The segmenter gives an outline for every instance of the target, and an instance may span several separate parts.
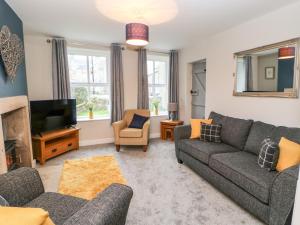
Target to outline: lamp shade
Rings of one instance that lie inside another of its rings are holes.
[[[130,45],[139,46],[144,46],[148,44],[149,42],[149,28],[147,25],[139,23],[128,23],[130,24],[126,24],[126,43]]]
[[[174,102],[172,102],[168,104],[168,111],[171,112],[176,112],[178,109],[178,104]]]
[[[294,58],[295,56],[295,47],[283,47],[285,48],[280,48],[278,52],[278,59],[287,59]]]

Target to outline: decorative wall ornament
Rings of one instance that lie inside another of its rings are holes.
[[[22,63],[24,56],[24,51],[23,44],[21,40],[16,34],[12,34],[9,28],[5,25],[1,27],[0,36],[0,51],[4,64],[5,69],[8,76],[11,81],[14,81],[16,77],[17,73],[18,66]]]

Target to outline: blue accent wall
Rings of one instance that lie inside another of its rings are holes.
[[[295,62],[294,58],[290,59],[284,59],[278,60],[278,86],[277,91],[282,92],[283,92],[285,88],[293,88],[294,78],[294,66]]]
[[[22,95],[27,95],[27,82],[26,78],[25,59],[23,59],[23,63],[18,67],[17,76],[13,83],[8,79],[6,74],[1,55],[0,56],[0,97],[6,97]],[[23,29],[23,25],[21,19],[17,15],[4,0],[0,0],[0,30],[3,25],[7,25],[11,31],[13,33],[17,34],[24,44]]]

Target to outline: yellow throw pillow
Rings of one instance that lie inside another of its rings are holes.
[[[42,209],[38,208],[28,208],[8,207],[0,207],[0,225],[55,225],[49,217],[49,213]]]
[[[300,164],[300,144],[293,142],[283,137],[282,137],[279,144],[279,157],[278,162],[276,168],[276,170],[280,172],[290,167],[295,165]]]
[[[201,123],[210,124],[212,124],[213,119],[190,119],[191,126],[192,130],[191,133],[191,137],[189,138],[193,139],[196,138],[200,138],[201,130]]]

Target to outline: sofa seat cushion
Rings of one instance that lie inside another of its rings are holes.
[[[118,135],[122,138],[138,138],[142,137],[142,129],[132,128],[124,128],[126,129],[122,129],[120,132],[120,135]]]
[[[211,168],[228,179],[247,192],[255,197],[262,202],[268,204],[269,200],[270,188],[275,177],[277,173],[276,171],[271,172],[259,167],[257,163],[257,156],[253,154],[242,151],[238,152],[212,155],[209,162],[210,169]]]
[[[35,208],[41,208],[49,212],[50,217],[52,221],[53,221],[55,225],[61,225],[70,217],[85,205],[88,201],[80,198],[64,195],[58,193],[54,193],[48,192],[42,194],[37,198],[26,204],[24,207]]]
[[[239,150],[231,146],[227,145],[223,143],[205,142],[201,141],[198,139],[183,139],[179,141],[179,149],[184,152],[206,164],[208,164],[210,156],[217,153],[234,152]]]
[[[244,150],[248,152],[254,153],[254,154],[258,155],[260,151],[261,145],[261,144],[265,138],[271,137],[273,132],[276,127],[274,125],[268,124],[259,121],[255,121],[257,122],[254,122],[251,128],[246,144]]]

